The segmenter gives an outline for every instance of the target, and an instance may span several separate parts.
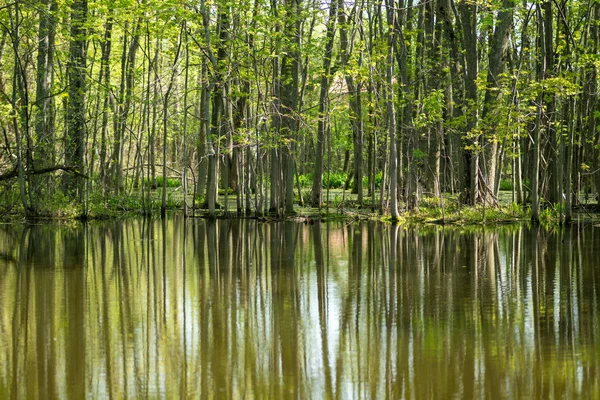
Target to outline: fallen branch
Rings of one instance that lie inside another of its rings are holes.
[[[484,196],[486,195],[486,191],[490,198],[492,204],[499,209],[501,209],[501,208],[494,193],[491,189],[487,184],[486,180],[482,173],[481,169],[478,169],[478,173],[479,181],[482,185],[484,190]],[[485,203],[485,196],[484,198],[484,205]]]
[[[29,171],[24,171],[25,175],[39,175],[52,172],[59,170],[73,174],[84,178],[89,180],[88,176],[80,172],[77,168],[72,166],[56,165],[57,166],[48,167],[40,169]],[[14,167],[14,169],[4,174],[0,174],[0,181],[5,181],[14,178],[18,176],[18,169]]]

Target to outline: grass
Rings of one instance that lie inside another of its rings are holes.
[[[499,207],[484,206],[466,207],[459,204],[456,195],[444,194],[443,203],[444,207],[440,207],[440,198],[428,196],[422,198],[417,209],[410,211],[404,210],[404,204],[399,205],[401,213],[399,222],[409,224],[454,224],[458,225],[481,224],[497,224],[528,220],[531,214],[529,208],[512,202],[512,192],[502,190],[498,198]],[[344,191],[342,182],[339,188],[323,189],[324,203],[320,210],[305,203],[310,201],[311,190],[307,186],[302,189],[305,204],[300,206],[296,189],[295,208],[295,218],[317,218],[321,220],[344,219],[348,220],[363,219],[390,221],[389,211],[378,213],[379,201],[377,190],[375,201],[375,211],[371,210],[372,197],[364,196],[362,204],[358,204],[357,195],[348,190]],[[162,202],[162,191],[160,187],[150,192],[149,200],[147,194],[138,189],[117,195],[113,194],[103,195],[99,192],[90,193],[88,200],[88,217],[101,219],[106,218],[118,218],[150,213],[159,214]],[[44,202],[41,216],[48,218],[76,218],[82,214],[82,205],[74,203],[58,191],[56,195],[52,196]],[[184,204],[183,193],[178,181],[170,180],[167,186],[167,199],[166,208],[170,210],[181,210]],[[225,196],[221,189],[217,201],[220,206],[217,212],[223,217],[226,208],[228,216],[237,212],[237,203],[236,194],[230,191],[225,205]],[[23,217],[18,197],[11,191],[11,206],[6,208],[7,212],[2,212],[2,204],[0,204],[0,220],[13,220]],[[559,223],[563,210],[556,207],[544,207],[540,216],[541,222],[547,224]],[[189,193],[187,197],[188,208],[195,206],[198,214],[203,215],[207,211],[198,209],[204,202],[203,196],[198,195],[194,202],[193,194]],[[341,183],[346,176],[341,173],[336,184]],[[256,201],[252,198],[253,208]]]

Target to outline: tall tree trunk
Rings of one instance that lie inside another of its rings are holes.
[[[87,33],[86,26],[88,6],[87,0],[74,0],[71,9],[71,23],[68,70],[69,84],[69,96],[67,112],[67,136],[65,152],[65,163],[83,173],[84,161],[85,117],[86,73],[86,63]],[[79,183],[80,179],[78,175],[65,174],[65,186],[68,192],[73,192],[80,201],[83,197]]]
[[[211,99],[211,92],[215,86],[219,79],[219,70],[217,61],[211,49],[211,41],[209,11],[207,6],[203,0],[201,4],[201,11],[203,23],[204,39],[208,56],[213,69],[214,78],[209,81],[208,72],[208,68],[203,67],[204,73],[204,85],[202,89],[202,106],[203,113],[201,122],[204,126],[203,130],[206,136],[206,156],[208,160],[207,185],[205,198],[209,211],[209,216],[213,219],[216,215],[217,189],[217,158],[213,141],[213,136],[211,130],[211,111],[210,107]],[[213,103],[217,108],[220,103]]]
[[[271,94],[272,98],[271,105],[271,149],[269,153],[270,163],[270,183],[269,212],[279,214],[283,206],[283,193],[282,195],[283,184],[281,172],[281,151],[283,146],[280,145],[281,140],[282,118],[283,113],[282,106],[281,61],[279,57],[273,57],[272,64],[272,83]],[[272,51],[276,54],[280,54],[281,50],[281,33],[282,29],[279,14],[279,8],[277,0],[271,0],[271,7],[275,21],[274,32],[274,39]]]
[[[159,70],[158,72],[159,53],[161,49],[160,39],[157,36],[156,40],[154,58],[152,63],[154,75],[153,84],[152,82],[153,90],[152,113],[152,123],[148,145],[149,153],[150,173],[151,189],[157,189],[156,170],[156,161],[157,157],[156,152],[157,131],[158,119],[159,93]]]
[[[188,109],[188,95],[189,73],[189,69],[190,65],[189,60],[189,48],[188,29],[186,23],[184,23],[183,32],[185,39],[185,62],[184,69],[185,67],[184,89],[183,112],[183,144],[182,182],[183,198],[183,204],[184,216],[188,217],[187,192],[187,173],[189,160],[188,159],[187,135],[188,127],[187,119]]]
[[[123,174],[123,156],[125,136],[127,129],[127,121],[132,102],[132,98],[134,82],[134,76],[135,58],[137,50],[139,46],[139,28],[140,22],[138,20],[133,29],[133,31],[131,43],[127,47],[127,34],[123,39],[123,47],[121,77],[121,82],[118,109],[115,122],[115,140],[111,163],[114,170],[114,188],[116,193],[120,193],[124,189]]]
[[[320,85],[319,110],[317,126],[317,133],[316,150],[314,158],[314,167],[312,193],[312,204],[320,209],[323,201],[323,194],[324,148],[325,139],[328,122],[329,100],[329,87],[331,68],[331,61],[333,50],[337,13],[337,8],[338,2],[334,0],[330,2],[329,15],[327,25],[325,50]]]
[[[568,142],[566,154],[565,189],[565,222],[568,223],[572,221],[572,201],[573,197],[572,192],[572,183],[574,151],[575,129],[576,124],[573,118],[568,118],[567,131]],[[566,106],[565,116],[574,116],[576,105],[575,99],[571,99]]]
[[[345,70],[344,75],[346,85],[348,89],[350,120],[352,129],[354,162],[353,176],[354,184],[354,190],[357,194],[357,202],[362,205],[363,199],[363,190],[362,186],[363,168],[363,148],[364,130],[361,94],[362,90],[362,83],[355,81],[353,74],[350,70],[349,65],[349,61],[353,46],[351,39],[354,35],[352,31],[349,36],[348,28],[349,24],[354,21],[354,17],[360,19],[352,25],[352,29],[356,31],[356,26],[361,23],[362,13],[361,4],[355,4],[355,9],[353,9],[350,18],[348,18],[345,9],[345,4],[343,0],[339,0],[338,5],[338,14],[340,34],[341,67]],[[359,68],[362,63],[362,52],[358,59]]]
[[[199,159],[197,172],[196,193],[204,195],[207,178],[208,161],[206,155],[206,145],[207,135],[206,131],[207,123],[205,123],[205,107],[210,107],[205,101],[205,91],[209,81],[208,72],[208,65],[205,56],[202,60],[201,72],[199,74],[197,86],[200,87],[196,114],[199,121],[198,132],[196,143],[196,151]]]
[[[294,167],[294,157],[297,139],[297,118],[299,99],[298,94],[301,57],[300,53],[301,37],[301,15],[300,0],[285,0],[286,14],[285,30],[286,36],[284,51],[288,56],[283,58],[281,66],[281,91],[282,99],[281,103],[283,116],[282,127],[283,144],[282,148],[285,195],[285,215],[293,215]]]
[[[585,90],[589,97],[587,117],[587,137],[593,140],[594,146],[593,163],[594,171],[600,170],[600,129],[597,128],[600,123],[598,93],[599,88],[598,81],[598,64],[589,62],[586,66],[587,73]],[[600,50],[600,5],[597,1],[590,11],[590,33],[588,41],[588,54],[597,55]],[[597,208],[600,208],[600,173],[596,172],[594,176],[594,180],[596,193]]]
[[[531,218],[534,223],[539,223],[540,217],[540,167],[542,124],[544,109],[544,92],[543,87],[540,87],[537,101],[536,122],[533,133],[533,157],[531,177],[532,201],[532,216]],[[546,51],[544,30],[545,30],[542,14],[541,6],[538,2],[536,6],[538,27],[537,64],[536,80],[541,83],[545,79],[546,67]]]
[[[553,122],[556,118],[556,93],[552,93],[547,100],[544,122],[548,144],[547,147],[547,165],[546,169],[549,185],[544,197],[552,204],[559,203],[560,195],[559,190],[561,186],[559,177],[560,175],[559,168],[563,168],[564,160],[561,160],[564,156],[560,149],[556,130]],[[555,74],[554,40],[553,13],[551,1],[544,1],[543,5],[544,29],[544,40],[546,60],[546,78],[552,78]]]
[[[388,122],[388,131],[390,146],[389,156],[390,168],[390,176],[389,183],[391,216],[393,221],[399,219],[398,203],[397,176],[398,155],[396,149],[396,121],[395,108],[393,94],[393,86],[394,52],[397,34],[394,29],[396,16],[391,0],[386,0],[386,9],[388,29],[386,67],[386,99]]]
[[[112,45],[112,37],[113,17],[111,12],[105,24],[105,30],[101,46],[101,63],[100,70],[99,87],[104,87],[103,91],[102,124],[101,129],[100,150],[99,159],[100,169],[99,176],[101,185],[104,186],[107,172],[106,169],[106,161],[108,138],[108,128],[110,105],[110,98],[111,94],[110,89],[110,56]]]
[[[163,177],[162,188],[161,215],[164,219],[166,215],[166,203],[167,181],[167,148],[168,126],[168,109],[170,96],[172,93],[176,78],[176,74],[178,70],[178,63],[182,45],[183,26],[178,36],[173,63],[171,67],[171,73],[167,88],[166,88],[163,99],[163,137],[162,146],[163,164],[162,179]]]
[[[453,0],[439,0],[438,7],[438,13],[443,20],[444,38],[450,47],[449,62],[450,79],[447,80],[446,94],[447,100],[446,102],[448,123],[451,124],[464,118],[465,104],[465,57],[459,46],[460,42],[458,35],[460,28],[455,27],[452,16]],[[464,150],[461,135],[464,133],[457,130],[452,130],[448,133],[452,151],[449,153],[449,161],[451,166],[453,179],[452,184],[455,190],[457,186],[462,193],[470,185],[467,178],[468,174],[463,155]]]
[[[36,145],[38,150],[35,159],[35,167],[40,169],[55,164],[56,160],[55,150],[54,101],[51,91],[53,77],[56,24],[57,1],[53,0],[42,0],[39,21],[39,26],[36,86],[36,106],[37,110],[35,122]],[[41,178],[34,179],[33,189],[35,193],[34,200],[36,204],[31,206],[37,209],[42,198],[49,193],[48,188],[50,180]],[[43,189],[42,182],[46,183]]]
[[[461,198],[463,203],[473,205],[479,198],[477,172],[479,168],[478,144],[475,133],[478,125],[479,116],[478,99],[477,79],[479,72],[479,62],[477,48],[477,25],[479,8],[477,2],[460,2],[458,6],[461,18],[463,45],[465,57],[465,95],[464,113],[466,116],[466,133],[463,143],[463,159],[465,167],[463,171],[464,175],[462,181],[464,185]]]
[[[22,60],[20,47],[21,37],[20,29],[21,23],[21,18],[20,1],[17,0],[14,4],[14,14],[11,6],[7,7],[11,26],[11,35],[14,58],[11,105],[13,110],[12,115],[12,122],[15,139],[17,171],[18,175],[19,191],[24,211],[28,217],[36,212],[31,208],[26,184],[26,180],[24,158],[29,159],[29,154],[23,154],[23,135],[26,140],[28,136],[29,124],[28,117],[29,113],[27,109],[28,105],[25,65]],[[25,152],[29,153],[29,147],[28,145]]]
[[[509,45],[509,37],[513,22],[514,4],[513,0],[503,0],[502,8],[499,12],[489,51],[486,89],[482,117],[485,127],[481,141],[485,147],[484,156],[484,171],[485,180],[482,184],[486,187],[484,197],[488,198],[495,197],[496,181],[497,170],[502,167],[499,163],[499,140],[496,128],[501,121],[499,120],[500,114],[496,111],[501,104],[502,94],[499,85],[500,78],[505,69],[506,63],[505,59]]]

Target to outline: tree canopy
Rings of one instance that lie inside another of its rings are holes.
[[[320,209],[327,201],[324,192],[337,176],[355,195],[355,204],[398,217],[399,209],[414,210],[426,196],[441,198],[443,193],[456,193],[461,204],[496,204],[500,188],[511,188],[515,203],[530,204],[534,221],[544,207],[558,207],[568,220],[581,193],[596,196],[600,188],[600,108],[598,97],[600,1],[432,0],[339,1],[287,0],[203,0],[199,2],[143,0],[41,0],[25,2],[19,0],[0,6],[0,182],[3,210],[17,208],[32,217],[54,213],[57,205],[69,205],[85,216],[91,208],[132,197],[146,214],[169,207],[170,181],[177,180],[182,188],[184,208],[201,206],[214,216],[218,207],[229,208],[228,196],[235,196],[237,213],[293,215],[295,202],[309,202]]]

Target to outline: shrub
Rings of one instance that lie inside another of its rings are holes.
[[[225,194],[225,189],[221,188],[219,188],[218,191],[218,195],[220,196],[224,196]],[[227,188],[227,195],[231,195],[235,194],[234,190],[231,188]]]
[[[167,179],[166,186],[170,188],[176,188],[181,186],[181,181],[179,180],[180,179],[167,177]],[[163,177],[161,176],[157,176],[156,178],[156,182],[157,188],[161,188],[163,184]],[[147,185],[151,184],[151,178],[144,178],[144,184]]]
[[[312,174],[303,174],[298,176],[298,181],[301,187],[309,187],[311,186],[313,182],[313,178]]]
[[[376,189],[377,189],[381,188],[382,180],[382,173],[380,170],[375,176],[375,183]],[[368,181],[368,176],[364,176],[363,179],[363,187],[367,187],[368,185],[369,179]]]
[[[337,189],[342,188],[347,178],[347,174],[342,172],[330,173],[332,174],[325,173],[323,177],[323,188]]]
[[[509,179],[501,179],[500,184],[500,190],[509,191],[513,189],[512,181]]]

